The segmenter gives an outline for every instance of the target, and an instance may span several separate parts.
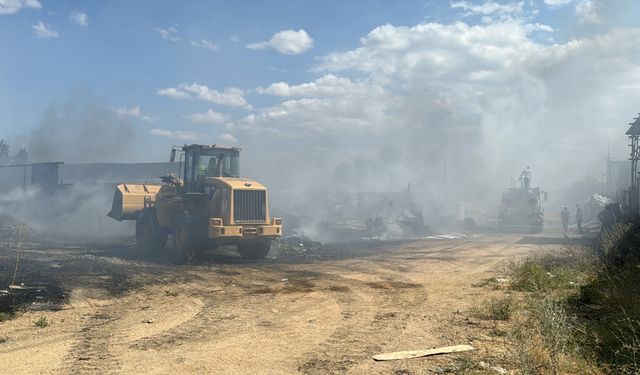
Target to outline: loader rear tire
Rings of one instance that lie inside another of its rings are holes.
[[[147,251],[162,250],[166,245],[168,233],[164,228],[162,228],[158,225],[157,218],[155,214],[155,209],[151,208],[145,208],[139,215],[136,221],[136,242],[137,246],[140,250]]]
[[[242,258],[252,260],[264,259],[270,251],[271,241],[262,241],[255,243],[238,245],[238,249]]]

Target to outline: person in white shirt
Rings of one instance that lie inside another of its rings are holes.
[[[530,186],[532,175],[531,169],[528,165],[526,168],[521,174],[519,179],[520,179],[523,189],[527,189],[527,191],[530,187]]]

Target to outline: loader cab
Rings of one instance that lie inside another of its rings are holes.
[[[184,167],[183,171],[185,192],[200,193],[204,192],[204,179],[207,177],[239,177],[239,148],[224,148],[212,146],[197,145],[183,146],[184,158]]]

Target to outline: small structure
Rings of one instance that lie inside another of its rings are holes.
[[[33,186],[37,186],[47,192],[54,192],[60,183],[59,176],[59,166],[64,163],[60,162],[40,162],[31,164],[31,183]]]
[[[629,208],[632,215],[637,216],[640,211],[640,192],[639,188],[640,184],[640,177],[638,174],[638,163],[640,160],[640,113],[639,116],[634,119],[634,122],[630,123],[630,127],[626,133],[630,140],[631,152],[630,158],[631,164],[631,185],[629,189]]]
[[[60,183],[59,180],[59,167],[64,162],[39,162],[37,163],[2,165],[1,168],[23,168],[23,188],[26,189],[29,174],[27,169],[30,168],[30,177],[32,186],[37,186],[48,192],[54,192]]]

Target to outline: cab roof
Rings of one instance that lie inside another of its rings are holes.
[[[209,145],[204,145],[194,144],[188,145],[184,144],[182,148],[183,151],[192,150],[202,150],[206,151],[215,150],[227,151],[240,152],[241,149],[238,147],[222,147],[215,145],[217,144]]]

